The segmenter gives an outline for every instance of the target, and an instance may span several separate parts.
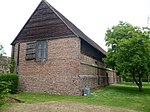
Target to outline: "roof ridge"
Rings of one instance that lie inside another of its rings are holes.
[[[60,18],[60,13],[63,17],[63,15],[59,12],[52,6],[45,0],[41,0],[46,3],[49,7],[59,18],[60,19],[61,19],[64,24],[78,37],[80,36],[75,32],[74,31],[62,18],[61,16]],[[66,17],[65,19],[67,19]],[[58,13],[59,13],[59,14],[58,15]],[[72,24],[73,24],[73,23],[72,22]]]

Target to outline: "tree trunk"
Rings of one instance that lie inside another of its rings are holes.
[[[136,79],[134,74],[132,74],[133,78],[135,82],[138,87],[139,92],[143,91],[142,90],[142,80],[140,74],[139,77],[139,84],[138,81]]]
[[[139,75],[139,87],[138,85],[139,89],[139,92],[143,91],[142,90],[142,78],[140,74]]]
[[[148,84],[150,81],[150,75],[148,75]]]
[[[139,85],[136,79],[134,73],[133,75],[133,79],[137,86],[139,86]]]
[[[140,85],[137,87],[139,88],[139,92],[143,91],[142,90],[142,86]]]

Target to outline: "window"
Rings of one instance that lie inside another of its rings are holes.
[[[42,60],[46,60],[47,56],[47,41],[37,41],[36,46],[36,59],[37,61]]]
[[[35,59],[35,54],[36,42],[35,41],[33,42],[27,43],[26,54],[26,60],[31,60]]]
[[[36,59],[38,61],[42,60],[46,60],[47,56],[47,41],[36,41],[38,42],[34,41],[32,42],[27,43],[26,54],[26,60],[35,60]]]

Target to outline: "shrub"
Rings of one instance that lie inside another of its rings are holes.
[[[0,81],[9,82],[7,83],[11,82],[11,83],[10,87],[9,85],[10,93],[13,94],[17,93],[18,89],[18,76],[15,74],[0,74]]]
[[[5,103],[7,94],[8,94],[10,89],[9,90],[9,86],[12,84],[10,82],[0,81],[0,107]]]

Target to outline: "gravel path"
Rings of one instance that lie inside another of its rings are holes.
[[[136,112],[134,111],[125,109],[117,108],[106,106],[101,106],[89,105],[80,103],[68,102],[46,102],[42,103],[34,103],[30,104],[22,103],[15,104],[9,108],[6,109],[1,111],[0,112]]]

